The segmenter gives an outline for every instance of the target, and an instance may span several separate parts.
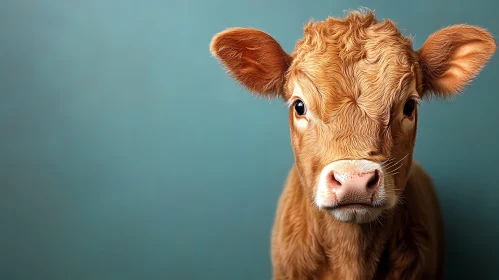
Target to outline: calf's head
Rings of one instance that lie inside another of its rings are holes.
[[[352,12],[344,19],[330,18],[320,22],[309,22],[304,29],[304,38],[298,41],[292,54],[287,54],[270,35],[252,28],[234,28],[223,31],[214,37],[210,46],[212,54],[220,60],[232,76],[250,91],[263,96],[282,98],[289,106],[289,118],[292,146],[301,183],[313,204],[342,221],[360,223],[373,221],[384,211],[392,208],[397,204],[408,178],[416,135],[419,101],[430,94],[446,97],[458,93],[478,74],[496,50],[495,39],[485,30],[476,26],[456,25],[442,29],[431,35],[420,49],[415,51],[409,38],[402,35],[394,23],[388,19],[378,23],[373,13]]]

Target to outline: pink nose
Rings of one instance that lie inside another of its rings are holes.
[[[373,194],[375,193],[379,186],[381,181],[380,172],[379,170],[374,170],[366,172],[340,172],[333,170],[331,170],[328,177],[328,186],[335,193],[338,204],[359,203],[371,203]]]

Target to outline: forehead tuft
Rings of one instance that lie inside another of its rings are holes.
[[[355,11],[349,12],[345,18],[338,18],[330,17],[323,21],[314,22],[310,21],[304,28],[304,37],[297,42],[293,56],[298,61],[305,58],[306,54],[316,53],[314,54],[330,51],[334,51],[341,60],[345,62],[353,62],[358,61],[366,57],[374,42],[378,42],[382,41],[390,47],[397,48],[401,50],[412,50],[412,43],[411,39],[401,34],[395,23],[390,20],[386,19],[382,22],[378,22],[373,12],[368,11]]]

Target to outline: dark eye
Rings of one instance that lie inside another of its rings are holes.
[[[415,109],[416,105],[415,100],[411,99],[409,99],[404,106],[403,110],[403,114],[408,117],[411,117]]]
[[[302,100],[297,100],[296,102],[295,100],[294,106],[296,113],[301,116],[306,114],[306,109],[305,105]]]

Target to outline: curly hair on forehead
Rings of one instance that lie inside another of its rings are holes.
[[[412,50],[412,42],[410,38],[402,35],[394,22],[386,18],[381,22],[378,21],[373,11],[365,9],[361,10],[348,11],[346,18],[338,18],[330,17],[325,20],[316,22],[311,20],[304,26],[304,37],[297,42],[293,57],[299,61],[312,52],[322,52],[329,51],[328,46],[334,45],[337,50],[339,58],[345,62],[354,62],[365,58],[366,54],[366,42],[371,39],[392,37],[397,39],[407,50]]]

